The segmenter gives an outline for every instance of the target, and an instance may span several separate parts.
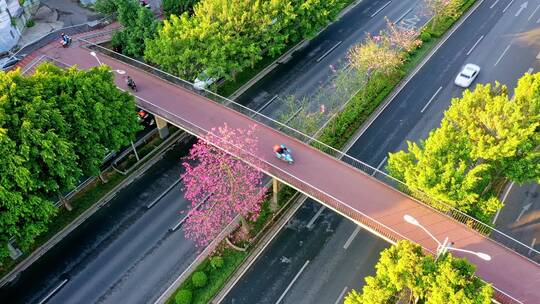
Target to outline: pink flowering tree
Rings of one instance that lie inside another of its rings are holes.
[[[255,125],[246,130],[240,129],[233,129],[226,125],[213,129],[204,139],[200,139],[191,149],[183,164],[186,171],[182,175],[186,199],[192,201],[183,229],[187,238],[194,240],[199,248],[208,245],[237,215],[241,217],[242,231],[246,235],[250,229],[247,220],[256,220],[261,209],[261,205],[265,197],[266,189],[262,185],[263,173],[252,165],[261,168],[256,156],[257,138],[254,134]]]
[[[458,0],[424,0],[424,6],[427,11],[427,14],[433,18],[431,24],[431,29],[434,30],[441,20],[447,17],[456,17],[459,13],[459,7],[462,1]]]
[[[399,27],[396,24],[385,17],[387,27],[382,36],[386,43],[405,52],[409,52],[415,49],[420,46],[422,42],[419,38],[419,31],[415,29],[411,28],[407,28]]]

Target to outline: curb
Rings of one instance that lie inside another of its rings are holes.
[[[470,7],[466,14],[462,15],[458,21],[449,29],[446,32],[441,39],[425,56],[408,75],[406,78],[402,79],[394,89],[377,108],[370,116],[370,117],[353,136],[349,141],[349,142],[344,148],[345,151],[349,149],[363,134],[394,99],[403,89],[408,83],[442,46],[450,37],[477,9],[485,0],[480,0]]]
[[[14,280],[18,275],[29,267],[49,250],[62,240],[66,236],[80,225],[114,197],[122,189],[127,186],[138,178],[156,162],[157,162],[164,151],[170,146],[183,138],[187,133],[178,130],[153,151],[155,153],[148,160],[148,161],[132,172],[130,176],[116,186],[103,197],[82,213],[74,220],[69,225],[65,227],[46,242],[35,250],[27,257],[23,260],[13,269],[0,280],[0,287],[1,287]],[[152,155],[151,151],[148,155]]]
[[[294,46],[271,63],[233,93],[227,98],[233,100],[233,101],[246,91],[254,84],[264,77],[273,70],[279,65],[288,62],[292,57],[292,53],[305,47],[311,40],[311,39],[304,39],[299,42]],[[358,4],[364,0],[356,0],[351,3],[340,12],[337,16],[335,20],[329,23],[313,36],[313,38],[318,36],[322,32],[341,18],[350,11]]]

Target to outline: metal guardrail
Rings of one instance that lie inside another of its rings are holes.
[[[386,184],[412,197],[419,197],[426,202],[414,199],[419,203],[439,213],[451,218],[472,229],[486,236],[503,246],[516,252],[537,265],[540,258],[540,252],[489,225],[482,222],[447,204],[434,199],[419,189],[411,189],[403,182],[343,152],[325,144],[312,137],[290,127],[282,123],[226,98],[207,90],[199,91],[195,89],[191,83],[169,73],[91,42],[84,39],[79,39],[87,48],[97,51],[128,64],[209,99],[245,115],[260,123],[280,131],[305,143],[309,143],[316,148],[362,171],[367,174],[375,177]],[[180,119],[186,123],[185,127],[192,127],[191,132],[196,135],[206,134],[211,131],[198,127],[195,123],[187,121],[183,118],[176,116],[172,113],[167,113],[148,102],[139,99],[139,103],[148,110],[171,121],[176,121]],[[348,215],[359,212],[344,206],[336,206],[336,210]],[[359,221],[375,221],[365,215],[364,218],[358,218]],[[301,185],[290,180],[291,185],[296,187]],[[380,230],[380,234],[388,233]],[[394,238],[399,235],[396,231]]]

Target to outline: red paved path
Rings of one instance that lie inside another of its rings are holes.
[[[432,252],[436,250],[436,244],[420,229],[404,222],[403,214],[408,213],[416,218],[441,241],[447,236],[455,243],[453,247],[487,253],[493,258],[488,262],[471,255],[454,254],[465,257],[478,267],[477,274],[499,290],[524,303],[540,304],[540,266],[472,230],[452,219],[442,215],[356,169],[348,165],[264,125],[260,125],[256,132],[259,139],[259,157],[268,164],[267,172],[304,192],[333,209],[367,226],[390,239],[399,239],[406,238],[420,244]],[[98,54],[101,61],[115,69],[125,70],[136,80],[139,91],[137,95],[139,105],[198,135],[205,134],[207,130],[228,123],[231,127],[245,128],[256,122],[247,117],[212,101],[106,56]],[[80,68],[86,69],[97,65],[96,59],[89,55],[89,51],[74,44],[66,49],[59,47],[56,43],[47,46],[33,53],[34,57],[45,54],[69,65],[77,64]],[[277,143],[285,143],[293,149],[296,161],[295,165],[288,165],[276,159],[271,148]],[[125,88],[124,78],[117,76],[116,82],[121,88]],[[499,293],[497,298],[506,302],[508,298]]]

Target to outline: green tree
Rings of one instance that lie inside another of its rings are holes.
[[[366,278],[366,285],[362,288],[362,293],[352,290],[345,298],[344,304],[370,304],[403,303],[425,303],[440,304],[477,303],[488,304],[491,300],[492,290],[491,286],[474,277],[475,267],[463,259],[454,258],[449,254],[442,255],[436,262],[432,256],[425,256],[420,246],[407,241],[400,241],[396,245],[384,250],[381,254],[380,260],[376,265],[376,274]]]
[[[8,255],[7,243],[12,237],[22,249],[27,249],[32,243],[36,236],[46,230],[48,224],[56,209],[52,203],[60,193],[73,188],[83,174],[95,174],[107,150],[114,150],[127,143],[138,129],[133,98],[115,88],[111,71],[104,67],[94,69],[88,72],[71,69],[65,71],[47,63],[38,67],[32,76],[24,76],[18,71],[0,73],[0,258]]]
[[[162,8],[166,18],[169,18],[170,15],[176,15],[178,16],[186,12],[192,11],[193,6],[200,1],[198,0],[163,0],[162,3]]]
[[[474,91],[465,91],[462,98],[453,98],[451,107],[446,111],[440,127],[432,131],[425,141],[421,141],[419,145],[408,142],[408,152],[401,151],[390,155],[387,167],[391,175],[403,181],[421,199],[438,207],[437,200],[453,206],[485,222],[502,206],[497,197],[507,179],[520,183],[540,180],[540,136],[538,131],[540,127],[540,74],[526,75],[518,82],[515,98],[510,100],[507,94],[507,88],[500,85],[478,85]]]
[[[277,0],[273,1],[251,0],[240,1],[222,0],[204,0],[195,5],[193,15],[183,14],[179,16],[172,15],[169,19],[165,20],[155,39],[147,41],[145,56],[146,59],[160,65],[165,70],[191,80],[204,71],[209,76],[230,78],[244,69],[252,66],[266,54],[273,55],[280,53],[289,43],[312,33],[333,18],[343,6],[344,0],[335,0],[327,1],[319,0],[301,1]]]
[[[145,41],[154,37],[157,31],[158,22],[151,10],[141,6],[137,0],[98,0],[95,5],[95,9],[105,14],[117,14],[117,18],[123,28],[114,33],[111,41],[114,48],[121,51],[125,55],[136,57],[142,57],[144,52]]]

